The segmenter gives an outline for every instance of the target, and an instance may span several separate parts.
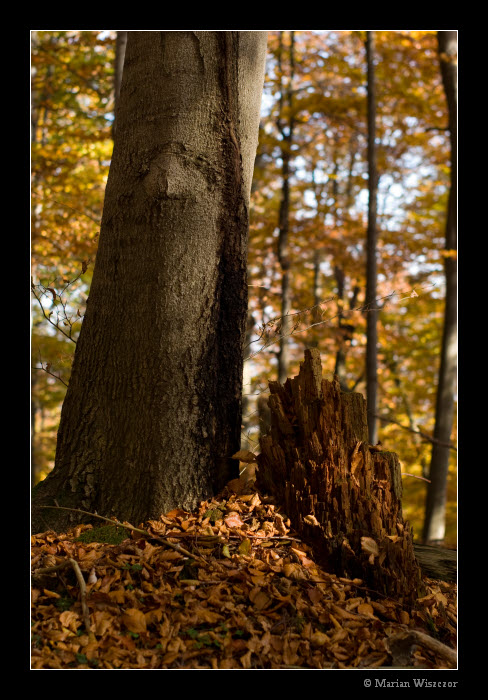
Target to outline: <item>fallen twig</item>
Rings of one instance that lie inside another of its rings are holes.
[[[451,664],[457,665],[457,652],[450,647],[422,632],[418,630],[401,625],[401,629],[405,630],[406,634],[401,633],[397,635],[392,636],[387,639],[387,645],[393,657],[395,658],[395,652],[399,653],[399,657],[406,658],[411,652],[414,644],[421,646],[444,658]]]
[[[149,538],[157,541],[167,546],[184,555],[200,561],[209,567],[209,562],[201,556],[190,552],[179,545],[169,542],[168,540],[152,534],[145,530],[136,527],[128,523],[123,523],[117,520],[79,509],[57,506],[39,506],[39,508],[48,508],[72,511],[72,512],[76,512],[103,520],[119,527],[122,527],[128,530],[136,532]]]
[[[68,559],[54,566],[40,568],[35,570],[32,575],[34,577],[56,572],[71,565],[75,573],[80,590],[80,596],[84,625],[87,633],[89,636],[91,632],[90,630],[91,624],[89,611],[86,599],[86,584],[78,562],[72,558],[68,558]]]

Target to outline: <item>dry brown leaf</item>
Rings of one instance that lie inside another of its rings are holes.
[[[244,524],[239,514],[239,513],[232,511],[225,517],[224,521],[227,527],[233,528],[241,528]]]
[[[114,625],[114,619],[113,615],[106,611],[94,611],[93,616],[95,623],[95,633],[97,636],[101,636],[105,635],[108,631],[112,629]]]
[[[81,623],[80,616],[76,613],[72,611],[66,611],[61,613],[59,617],[61,623],[64,627],[69,628],[72,632],[76,633],[78,628]]]
[[[124,612],[122,616],[122,620],[124,624],[130,632],[136,633],[140,633],[145,632],[147,628],[145,615],[140,609],[134,608],[129,608]]]
[[[290,521],[252,487],[242,496],[227,489],[192,514],[178,509],[149,524],[154,533],[205,557],[207,564],[199,563],[191,577],[194,583],[177,581],[188,558],[156,541],[148,542],[135,536],[118,546],[98,543],[83,545],[73,541],[74,534],[43,533],[32,538],[33,568],[62,563],[68,556],[86,564],[82,567],[86,578],[91,571],[97,579],[89,593],[91,632],[86,635],[80,605],[80,591],[74,577],[68,577],[66,598],[76,601],[69,610],[60,609],[58,587],[40,583],[32,590],[33,624],[32,668],[101,668],[105,669],[158,668],[282,668],[287,665],[308,668],[372,668],[391,663],[391,656],[385,654],[385,639],[399,633],[399,624],[428,631],[427,620],[432,619],[448,645],[456,646],[456,585],[427,581],[426,594],[417,608],[409,608],[389,599],[372,600],[360,595],[363,581],[330,575],[315,564],[313,551],[291,533],[289,540],[284,540]],[[420,668],[445,667],[430,651],[412,656],[412,663]],[[376,563],[383,552],[374,540],[365,537],[366,553]],[[221,510],[222,518],[217,526],[202,517],[209,510]],[[242,544],[250,547],[247,556],[235,556]],[[188,630],[192,628],[198,637],[190,638]],[[300,618],[304,621],[298,629],[294,620]]]
[[[308,578],[304,571],[303,572],[303,567],[299,564],[289,562],[284,564],[283,568],[283,572],[286,577],[299,580]]]
[[[251,463],[255,462],[257,457],[254,453],[247,450],[241,450],[232,455],[232,459],[237,459],[242,462]]]
[[[249,593],[249,598],[257,610],[263,610],[270,606],[271,601],[272,603],[272,598],[263,591],[261,587],[254,587]]]
[[[350,469],[352,475],[354,475],[357,470],[361,467],[364,461],[364,457],[363,453],[359,451],[362,444],[362,442],[358,440],[351,456],[351,460]]]
[[[357,609],[358,613],[363,615],[372,616],[374,615],[374,610],[371,604],[367,603],[362,603],[364,604],[359,605]]]
[[[369,537],[361,537],[361,546],[362,550],[371,555],[375,557],[379,556],[379,550],[378,545],[375,540]]]
[[[313,646],[320,647],[330,643],[331,639],[328,635],[324,633],[319,631],[315,631],[311,636],[310,641]]]

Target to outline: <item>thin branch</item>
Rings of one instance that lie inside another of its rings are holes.
[[[286,314],[286,317],[297,316],[298,320],[290,332],[282,335],[275,335],[272,339],[265,341],[264,345],[258,350],[245,359],[250,360],[270,346],[274,344],[283,337],[288,337],[298,333],[303,333],[314,327],[320,325],[327,324],[343,315],[352,313],[356,311],[368,312],[373,303],[377,304],[384,300],[383,304],[379,308],[373,310],[383,310],[388,300],[395,296],[404,293],[393,290],[392,292],[369,303],[349,310],[341,310],[340,313],[321,321],[313,323],[303,329],[297,329],[300,322],[300,316],[305,313],[313,310],[336,299],[335,296],[329,298],[312,306],[306,308],[297,312]],[[261,329],[261,335],[256,339],[247,344],[245,348],[263,339],[266,329],[278,324],[278,331],[282,324],[278,323],[284,319],[283,315],[272,319],[264,324]],[[398,299],[401,301],[419,296],[417,292],[413,289],[411,293]],[[428,287],[435,287],[437,283],[433,283]]]
[[[64,207],[69,208],[78,214],[79,214],[88,218],[100,227],[100,221],[93,216],[72,206],[61,201],[55,199],[51,197],[47,197],[46,195],[41,195],[33,191],[32,195],[41,199],[53,202],[59,205]]]
[[[40,568],[35,570],[32,574],[33,578],[43,575],[57,572],[70,565],[72,566],[76,576],[80,590],[80,596],[84,625],[87,633],[90,634],[91,628],[90,616],[86,598],[86,584],[78,562],[72,558],[68,558],[68,559],[55,566]]]
[[[85,627],[88,634],[90,634],[90,626],[91,628],[89,609],[86,600],[86,585],[80,568],[78,563],[74,559],[70,558],[68,560],[71,564],[75,572],[76,576],[80,589],[80,594],[82,610],[84,622]]]
[[[135,527],[129,523],[122,523],[116,519],[103,516],[80,509],[57,506],[38,506],[39,508],[48,509],[66,510],[86,515],[103,520],[117,526],[137,533],[158,541],[164,544],[180,553],[193,559],[197,559],[207,566],[208,564],[207,560],[200,556],[192,553],[176,544],[174,544],[165,539],[152,534],[145,530]]]
[[[58,380],[67,387],[68,387],[68,385],[60,376],[56,375],[49,370],[48,367],[50,366],[48,362],[45,367],[41,364],[43,366],[39,367],[35,366],[30,368],[33,369],[43,371],[47,373],[49,375]]]
[[[431,483],[431,480],[427,479],[428,478],[423,477],[408,473],[402,472],[402,477],[405,476],[407,476],[419,479],[420,480],[422,480],[428,483]]]
[[[34,284],[31,285],[31,290],[38,302],[44,317],[49,323],[71,341],[76,344],[78,342],[72,338],[71,333],[71,327],[70,330],[70,334],[66,333],[58,324],[53,322],[50,317],[46,313],[41,300],[42,295],[38,296]]]
[[[418,434],[426,440],[432,443],[438,444],[453,450],[453,451],[457,451],[457,448],[451,443],[447,443],[439,440],[423,432],[404,425],[393,419],[393,418],[375,413],[375,417],[384,422],[390,423],[394,424],[407,431],[416,434]]]

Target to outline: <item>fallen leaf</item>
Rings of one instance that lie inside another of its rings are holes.
[[[249,593],[249,598],[257,610],[263,610],[270,605],[273,599],[263,591],[261,587],[254,587]]]
[[[357,611],[358,613],[363,615],[372,616],[374,613],[373,607],[368,603],[363,603],[357,607]]]
[[[284,575],[288,578],[299,580],[308,578],[306,574],[305,574],[301,565],[293,563],[286,563],[283,567],[283,571]]]
[[[379,556],[379,550],[378,545],[375,540],[369,537],[361,537],[361,546],[362,550],[369,554],[373,555],[373,557]]]
[[[237,512],[230,512],[227,517],[225,517],[224,521],[227,526],[232,528],[233,527],[241,527],[245,524],[244,523]]]
[[[359,451],[362,443],[361,441],[358,441],[354,449],[353,453],[351,457],[351,474],[354,474],[357,470],[364,462],[364,457],[363,453]]]
[[[251,551],[251,542],[249,538],[245,538],[241,543],[239,546],[238,550],[241,555],[248,555]]]
[[[60,614],[59,618],[62,625],[67,628],[71,631],[76,633],[77,630],[80,625],[80,618],[78,614],[72,611],[65,611]]]
[[[232,455],[232,459],[237,459],[242,462],[249,463],[256,462],[257,457],[254,453],[247,450],[241,450]]]
[[[145,632],[147,628],[146,623],[146,619],[144,613],[140,610],[136,608],[129,608],[124,612],[122,616],[122,620],[124,624],[130,632],[136,633],[140,633]]]

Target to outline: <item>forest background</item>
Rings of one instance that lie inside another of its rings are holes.
[[[244,382],[243,447],[256,453],[268,380],[296,375],[306,347],[319,347],[326,377],[336,373],[344,389],[365,392],[366,315],[365,298],[368,187],[365,31],[269,31],[267,68],[259,140],[252,191],[248,268],[249,308]],[[435,401],[444,316],[445,225],[450,178],[450,154],[447,106],[440,73],[436,31],[375,31],[376,123],[378,183],[378,399],[379,437],[384,448],[398,453],[402,465],[405,515],[417,535],[421,534],[435,417]],[[31,483],[42,480],[53,466],[60,413],[90,285],[112,148],[116,74],[116,32],[112,31],[33,31],[32,36],[32,342]],[[456,546],[456,451],[450,450],[445,545]],[[450,440],[456,442],[456,424]]]

